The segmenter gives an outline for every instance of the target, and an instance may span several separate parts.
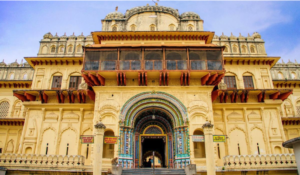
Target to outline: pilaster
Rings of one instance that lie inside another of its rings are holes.
[[[206,161],[207,175],[216,175],[215,163],[214,156],[214,151],[213,134],[213,127],[214,125],[207,121],[203,126],[202,126],[205,138],[205,145]]]
[[[102,169],[102,161],[103,151],[103,147],[104,131],[106,127],[102,122],[100,122],[93,126],[95,127],[94,134],[94,142],[95,140],[94,147],[94,153],[93,170],[93,175],[101,175]]]

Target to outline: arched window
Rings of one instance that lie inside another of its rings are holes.
[[[250,47],[250,52],[253,53],[255,53],[255,49],[253,45]]]
[[[14,79],[14,73],[12,73],[9,75],[9,79],[12,80]]]
[[[104,144],[103,147],[103,158],[113,158],[114,156],[114,144]],[[112,131],[105,131],[104,136],[104,137],[109,136],[114,136],[114,132]]]
[[[224,52],[228,53],[229,49],[228,50],[228,46],[225,46]]]
[[[47,46],[43,46],[42,49],[42,54],[46,54],[48,49]]]
[[[112,31],[117,31],[117,26],[113,26],[112,29]]]
[[[59,48],[59,52],[62,53],[64,52],[64,46],[60,46]]]
[[[236,53],[238,52],[237,46],[235,44],[233,47],[233,52]]]
[[[27,80],[27,75],[26,72],[23,76],[23,80]]]
[[[293,71],[291,74],[291,78],[294,79],[296,79],[296,75]]]
[[[76,52],[78,53],[82,52],[82,46],[80,45],[79,44],[76,48]]]
[[[9,108],[9,103],[6,101],[4,101],[0,103],[0,118],[3,118],[8,116]]]
[[[246,53],[246,46],[244,44],[241,48],[241,52],[244,53]]]
[[[175,31],[175,25],[174,24],[171,24],[169,25],[170,31]]]
[[[136,26],[135,25],[131,25],[131,31],[135,31],[136,30]]]
[[[204,158],[206,157],[205,152],[205,145],[204,143],[206,142],[193,142],[194,146],[194,157],[197,158]],[[195,130],[193,135],[195,135],[204,136],[203,132],[199,130]]]
[[[150,26],[150,31],[155,31],[156,29],[155,25],[153,24],[151,25]]]
[[[55,53],[55,46],[52,46],[51,49],[51,53]]]
[[[282,73],[280,71],[278,74],[278,79],[284,79],[284,77]]]
[[[71,45],[69,45],[68,50],[69,53],[71,53],[73,49],[72,50],[73,46]]]

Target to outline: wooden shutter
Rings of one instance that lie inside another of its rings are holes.
[[[227,89],[237,89],[236,83],[235,76],[225,76],[224,78],[224,82],[227,86]]]
[[[81,84],[81,81],[82,77],[80,76],[71,76],[70,78],[69,89],[72,90],[77,90],[78,89],[80,84]]]
[[[243,76],[244,84],[245,89],[254,89],[254,86],[252,76]]]
[[[62,76],[53,76],[52,89],[61,89]]]

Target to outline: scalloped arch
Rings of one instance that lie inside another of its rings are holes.
[[[153,92],[144,92],[136,95],[127,100],[123,106],[122,106],[120,114],[120,119],[126,123],[124,124],[128,126],[131,124],[132,126],[135,116],[139,111],[149,107],[157,107],[162,108],[168,111],[172,116],[176,124],[176,126],[178,126],[182,125],[184,121],[188,120],[188,116],[187,109],[178,99],[171,95],[167,93],[163,92],[157,92],[151,91]]]

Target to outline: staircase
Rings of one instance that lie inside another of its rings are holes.
[[[185,173],[184,169],[175,169],[159,168],[154,170],[154,174],[152,168],[141,168],[139,169],[123,169],[122,171],[122,175],[154,175],[152,174],[159,175],[185,175]]]

